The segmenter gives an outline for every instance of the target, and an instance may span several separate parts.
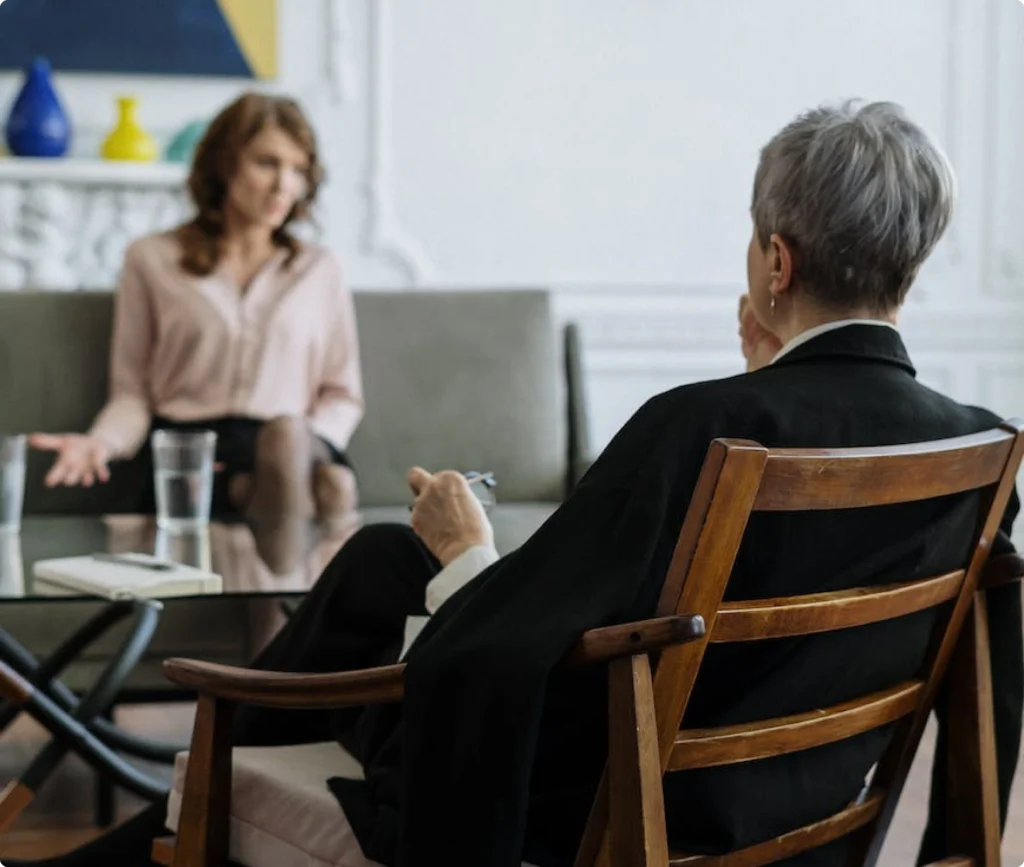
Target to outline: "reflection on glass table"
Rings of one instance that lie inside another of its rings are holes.
[[[357,512],[327,527],[303,518],[277,517],[247,522],[213,522],[203,529],[174,531],[157,527],[153,516],[125,515],[98,517],[76,516],[33,516],[24,518],[20,533],[0,532],[0,602],[76,598],[65,593],[56,598],[52,590],[35,587],[31,568],[36,561],[101,552],[116,553],[140,552],[218,573],[223,576],[223,595],[260,597],[304,593],[314,583],[324,567],[361,524]]]
[[[122,786],[151,801],[166,795],[167,783],[136,767],[128,758],[170,762],[183,745],[167,744],[136,736],[119,728],[107,717],[128,677],[143,658],[159,624],[161,603],[147,599],[109,601],[78,626],[47,656],[35,656],[6,630],[0,627],[0,706],[0,733],[22,712],[28,713],[54,737],[0,794],[0,832],[4,831],[27,805],[70,750],[95,767],[104,781]],[[16,607],[25,602],[65,605],[95,598],[35,586],[32,565],[41,560],[104,553],[145,553],[219,573],[223,578],[222,593],[192,597],[192,603],[229,596],[246,599],[256,631],[262,630],[265,641],[281,621],[276,597],[302,594],[311,587],[327,563],[362,523],[357,514],[327,527],[302,519],[279,517],[245,523],[212,523],[204,529],[173,531],[157,527],[153,516],[39,516],[23,518],[20,532],[0,529],[0,603]],[[65,670],[115,627],[127,624],[118,646],[90,687],[75,693],[60,679]]]

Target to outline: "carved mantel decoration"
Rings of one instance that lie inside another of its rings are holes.
[[[111,288],[116,284],[125,249],[131,240],[148,233],[172,227],[186,217],[190,209],[185,192],[186,166],[163,163],[143,164],[77,160],[53,160],[0,158],[0,290],[42,289],[62,291]]]

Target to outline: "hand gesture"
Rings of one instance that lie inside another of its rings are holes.
[[[96,481],[105,482],[109,479],[108,458],[108,448],[99,438],[80,434],[51,434],[37,433],[30,436],[29,441],[30,446],[40,450],[57,452],[56,459],[45,480],[46,487],[54,487],[61,484],[69,486],[80,484],[89,487]]]
[[[469,548],[478,545],[493,546],[493,529],[480,502],[461,473],[449,470],[432,474],[419,467],[413,467],[407,473],[407,481],[416,498],[412,508],[411,522],[414,531],[445,567]]]
[[[742,351],[747,363],[747,371],[750,372],[769,365],[782,346],[780,339],[762,326],[756,317],[748,294],[743,294],[739,301],[739,330]]]

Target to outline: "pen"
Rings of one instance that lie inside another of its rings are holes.
[[[137,559],[123,554],[115,554],[103,552],[98,552],[91,555],[94,560],[155,571],[173,571],[175,568],[175,564],[161,561],[150,561]]]

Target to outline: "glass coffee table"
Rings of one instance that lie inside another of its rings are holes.
[[[167,763],[184,747],[140,737],[116,727],[110,714],[130,676],[148,649],[166,606],[204,604],[203,600],[299,597],[309,589],[333,556],[362,523],[357,513],[327,526],[306,519],[275,516],[247,521],[213,522],[202,531],[171,533],[157,528],[151,515],[24,517],[20,533],[0,533],[0,611],[12,624],[19,619],[18,605],[32,604],[34,614],[51,612],[72,624],[57,646],[43,655],[32,652],[7,629],[0,625],[0,733],[23,711],[32,716],[53,736],[20,776],[0,792],[0,833],[21,813],[67,753],[74,752],[90,764],[103,779],[153,801],[167,794],[166,783],[132,764],[131,758]],[[97,609],[97,597],[56,588],[33,577],[33,565],[40,560],[91,554],[141,552],[219,573],[224,581],[221,593],[167,599],[101,600]],[[73,690],[60,677],[101,639],[114,632],[116,647],[90,685]],[[71,609],[89,612],[76,618],[66,616]]]

